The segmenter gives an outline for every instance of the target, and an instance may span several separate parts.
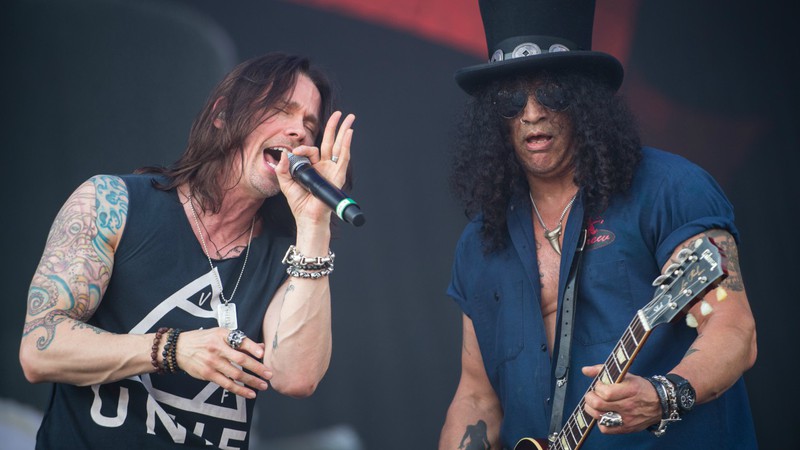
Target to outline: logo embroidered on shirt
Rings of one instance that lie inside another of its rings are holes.
[[[601,216],[590,220],[587,229],[588,237],[587,235],[586,250],[595,250],[607,246],[614,242],[615,238],[615,234],[609,230],[597,228],[596,225],[603,224],[605,220]]]

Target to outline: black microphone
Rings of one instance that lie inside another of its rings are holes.
[[[315,197],[322,201],[337,214],[339,218],[356,226],[362,226],[365,222],[365,218],[363,213],[357,203],[319,174],[312,166],[308,158],[287,152],[290,168],[290,173],[293,178],[307,189]]]

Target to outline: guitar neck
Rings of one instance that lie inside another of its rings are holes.
[[[611,384],[620,382],[628,371],[630,366],[649,336],[652,330],[644,325],[637,313],[605,362],[601,371],[591,383],[587,393],[594,389],[597,383]],[[585,399],[585,394],[570,416],[569,416],[554,442],[550,444],[549,450],[578,450],[593,427],[596,421],[584,411]]]

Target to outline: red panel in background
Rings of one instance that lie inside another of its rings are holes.
[[[625,68],[626,78],[622,91],[629,94],[631,107],[640,120],[644,139],[650,145],[675,150],[705,167],[713,167],[714,174],[724,185],[740,166],[752,141],[764,130],[761,121],[749,122],[752,117],[732,118],[718,112],[697,111],[670,98],[641,76],[630,63],[630,54],[641,0],[597,1],[593,39],[593,49],[610,53],[619,59]],[[331,11],[382,26],[396,29],[486,60],[488,56],[477,0],[286,0],[295,3]],[[725,163],[720,163],[716,154],[708,149],[718,148],[722,142],[727,150]]]
[[[407,32],[428,40],[471,54],[483,59],[488,59],[484,32],[479,12],[477,0],[468,1],[464,0],[287,0],[292,2],[329,10]],[[594,31],[594,49],[610,53],[620,59],[624,66],[627,61],[639,0],[616,0],[612,2],[598,2]]]
[[[372,23],[405,31],[431,41],[450,46],[464,52],[477,54],[482,57],[486,54],[483,30],[478,8],[477,0],[472,2],[461,0],[287,0],[294,3],[307,5],[337,12],[341,14],[358,18]]]

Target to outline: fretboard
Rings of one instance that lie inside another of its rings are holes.
[[[632,362],[649,336],[652,330],[647,328],[640,319],[639,315],[636,315],[608,357],[601,372],[594,379],[586,393],[591,391],[597,383],[611,384],[620,382],[628,370]],[[577,450],[581,445],[595,423],[595,419],[590,416],[584,411],[585,399],[585,394],[565,423],[554,442],[549,445],[549,450]]]

